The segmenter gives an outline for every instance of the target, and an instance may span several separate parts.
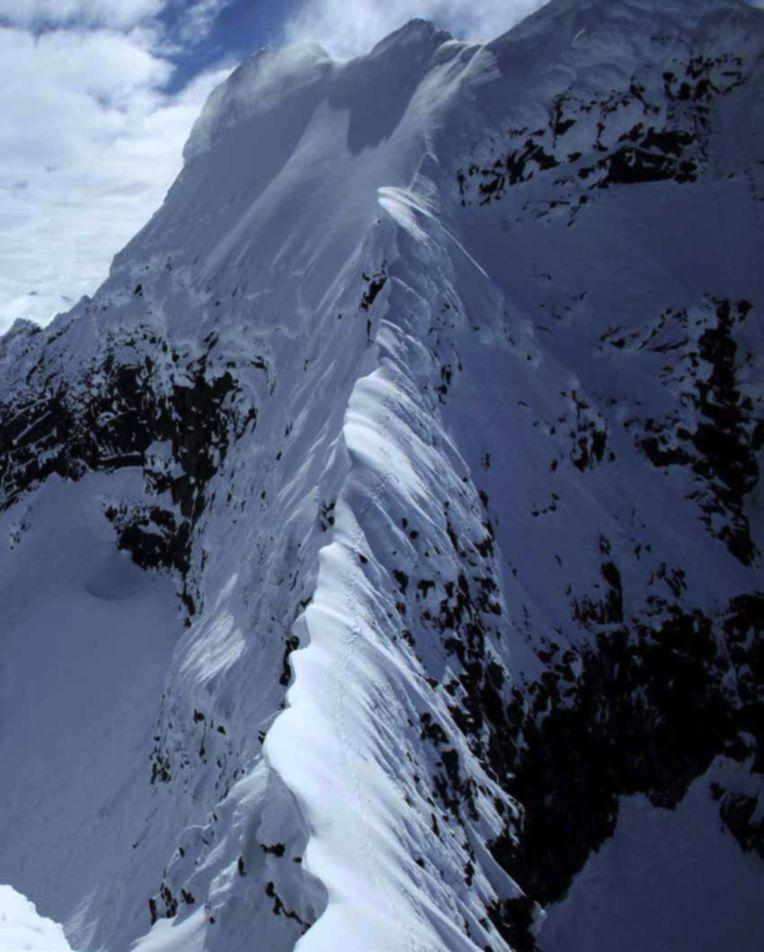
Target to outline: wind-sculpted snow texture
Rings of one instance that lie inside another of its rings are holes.
[[[740,951],[764,942],[764,792],[762,525],[759,467],[764,439],[762,357],[763,13],[727,0],[556,0],[506,35],[484,46],[462,44],[416,20],[362,58],[339,66],[315,46],[257,53],[212,95],[187,144],[185,166],[160,211],[115,261],[104,287],[44,330],[18,323],[0,343],[3,655],[1,876],[64,927],[75,949],[148,952],[479,950],[582,952],[609,934],[615,950],[719,948],[719,928]],[[699,896],[717,928],[698,929],[689,895]]]

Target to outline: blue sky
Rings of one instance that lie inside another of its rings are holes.
[[[168,90],[177,91],[201,70],[212,67],[222,58],[242,59],[259,46],[266,45],[279,46],[284,40],[284,26],[295,9],[295,3],[290,0],[281,3],[258,0],[229,0],[225,3],[210,5],[207,29],[203,29],[195,43],[187,35],[174,59],[176,71],[168,85]],[[176,2],[167,5],[159,17],[170,36],[183,36],[188,3]]]
[[[0,333],[20,316],[43,322],[94,290],[106,275],[111,258],[150,217],[181,167],[182,146],[208,94],[244,56],[261,46],[315,39],[338,59],[358,55],[413,16],[429,17],[462,37],[491,38],[541,4],[542,0],[0,0],[0,86],[3,90],[4,115],[0,130]]]

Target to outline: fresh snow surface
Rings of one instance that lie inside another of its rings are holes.
[[[131,479],[107,480],[96,476],[75,484],[52,478],[21,510],[4,514],[2,529],[5,539],[23,536],[19,544],[6,545],[0,557],[0,603],[4,604],[0,715],[0,760],[3,766],[3,825],[0,878],[31,896],[46,896],[44,911],[59,921],[77,921],[79,930],[87,930],[87,914],[77,912],[80,902],[107,886],[116,856],[129,865],[134,843],[140,841],[152,802],[145,781],[147,749],[173,648],[181,629],[171,580],[143,572],[115,544],[112,531],[101,511],[99,493],[128,492]]]
[[[60,925],[38,914],[33,903],[9,886],[0,884],[0,952],[72,952]]]
[[[0,341],[0,421],[9,435],[0,524],[0,764],[0,876],[61,924],[80,952],[425,952],[523,949],[501,910],[527,908],[505,855],[522,825],[505,756],[511,742],[520,756],[534,741],[509,726],[510,702],[538,703],[539,721],[572,702],[588,655],[617,641],[623,627],[720,619],[733,599],[761,587],[760,563],[730,550],[764,545],[760,488],[742,515],[719,487],[713,454],[695,468],[676,463],[713,399],[699,405],[698,391],[730,399],[725,356],[733,346],[741,469],[755,469],[762,335],[762,27],[759,13],[729,0],[555,0],[533,17],[488,45],[461,44],[424,21],[413,21],[360,59],[337,65],[316,45],[255,53],[210,98],[187,143],[185,166],[158,213],[118,256],[102,288],[42,331],[20,324]],[[640,793],[622,797],[619,820],[560,901],[534,913],[547,952],[639,951],[717,952],[719,932],[699,928],[684,870],[694,868],[704,905],[753,949],[764,940],[764,915],[751,898],[760,881],[756,855],[719,830],[719,803],[709,801],[708,757],[683,716],[694,783],[675,810],[653,808]],[[695,132],[666,140],[660,175],[602,163],[639,125],[682,122]],[[697,51],[722,58],[712,77],[722,89],[705,119],[664,77],[667,62],[686,64]],[[559,772],[541,763],[535,805],[580,794],[561,744]],[[719,301],[754,303],[714,349]],[[556,835],[532,861],[554,872],[567,862],[567,843]],[[525,157],[520,180],[502,184],[492,171],[513,151]],[[737,698],[746,665],[713,674]],[[649,434],[666,432],[661,466],[642,450]],[[753,741],[740,730],[738,760],[753,771]],[[691,150],[697,179],[677,166],[674,150]],[[562,689],[545,707],[543,691],[563,670]]]

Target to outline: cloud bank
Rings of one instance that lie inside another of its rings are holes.
[[[183,142],[208,93],[228,72],[227,67],[204,72],[173,96],[163,92],[175,69],[169,55],[179,40],[167,36],[155,18],[162,11],[162,0],[0,0],[0,86],[3,90],[4,120],[0,127],[0,333],[19,316],[45,322],[94,289],[106,275],[112,257],[160,205],[165,192],[180,167]],[[188,7],[185,23],[194,23],[196,37],[221,3],[203,0]]]

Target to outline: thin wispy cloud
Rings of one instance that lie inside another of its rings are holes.
[[[26,26],[77,24],[81,26],[105,26],[119,28],[130,27],[158,13],[162,7],[165,0],[0,0],[0,22]]]

